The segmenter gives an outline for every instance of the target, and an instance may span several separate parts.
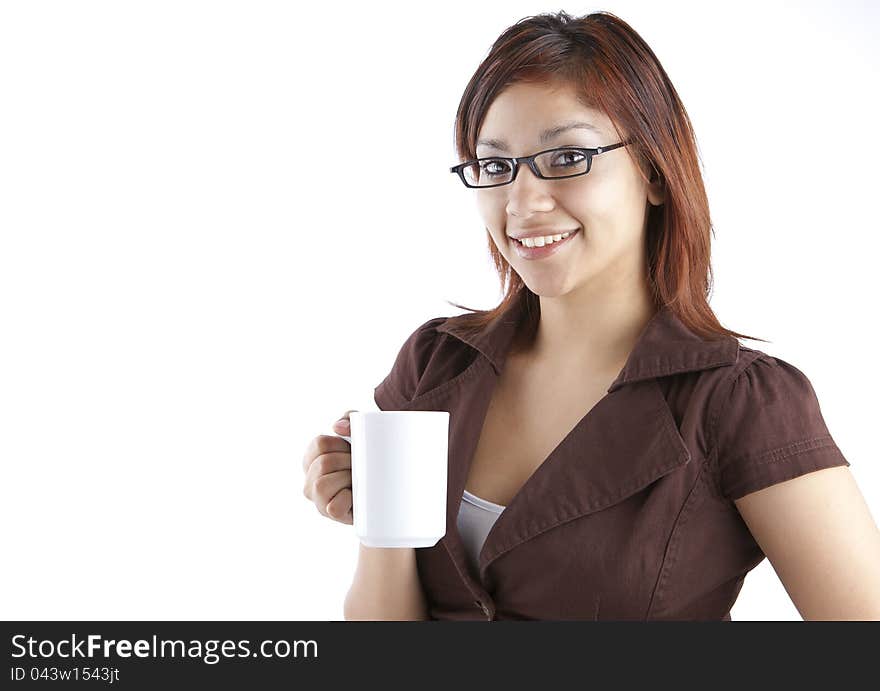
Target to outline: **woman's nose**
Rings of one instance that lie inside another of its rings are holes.
[[[510,216],[526,217],[537,211],[543,212],[552,209],[553,204],[551,190],[552,181],[537,177],[527,164],[521,163],[515,177],[511,183],[506,186],[508,196],[507,211]]]

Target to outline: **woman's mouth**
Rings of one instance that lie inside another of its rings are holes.
[[[532,247],[528,247],[518,240],[513,238],[509,238],[517,255],[525,259],[539,259],[551,256],[561,250],[576,235],[580,232],[580,228],[570,232],[568,236],[541,247],[536,246]]]

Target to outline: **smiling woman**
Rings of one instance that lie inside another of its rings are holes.
[[[462,328],[480,330],[511,304],[522,287],[529,287],[530,332],[538,330],[539,296],[559,296],[599,275],[623,272],[645,278],[636,288],[643,318],[657,305],[672,304],[687,327],[704,337],[733,336],[757,339],[722,327],[706,301],[711,288],[710,213],[697,159],[695,138],[683,104],[654,52],[629,25],[610,13],[600,12],[576,19],[563,12],[528,17],[503,32],[469,81],[458,107],[455,128],[456,149],[462,162],[452,170],[478,160],[477,170],[510,173],[490,182],[496,186],[475,190],[486,227],[489,251],[504,290],[504,298],[494,310],[476,310],[453,303],[471,313],[462,318]],[[550,167],[550,158],[538,158],[531,167],[520,165],[527,156],[551,146],[583,150],[585,163],[572,176],[548,182],[538,181]],[[567,252],[517,253],[513,237],[559,234],[572,229],[584,230],[567,243]],[[553,328],[558,343],[565,331]],[[546,317],[548,301],[540,301]]]
[[[629,25],[606,11],[575,19],[561,12],[525,18],[501,34],[466,86],[456,115],[456,141],[460,162],[449,169],[475,194],[504,297],[495,308],[430,319],[412,332],[374,396],[379,409],[450,411],[447,534],[432,548],[418,548],[397,560],[361,549],[362,565],[350,592],[352,610],[369,619],[391,613],[438,619],[677,619],[728,620],[746,574],[768,555],[804,618],[880,618],[880,534],[826,425],[809,378],[792,364],[738,343],[745,335],[721,326],[709,305],[711,220],[690,121],[671,82],[651,49]],[[404,584],[398,596],[388,584]]]

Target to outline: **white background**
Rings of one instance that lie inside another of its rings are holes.
[[[409,3],[151,2],[6,2],[0,5],[0,514],[0,610],[4,619],[196,619],[339,620],[358,554],[353,528],[322,517],[302,493],[304,447],[346,410],[373,408],[372,389],[386,375],[404,338],[430,317],[460,313],[445,300],[488,309],[501,299],[474,199],[452,174],[454,114],[466,83],[498,34],[524,16],[563,9],[574,15],[607,9],[631,24],[657,53],[688,110],[696,131],[715,226],[713,307],[725,326],[772,341],[745,343],[793,363],[811,378],[829,426],[876,518],[880,515],[878,455],[877,214],[880,104],[876,95],[880,11],[874,2],[613,2],[600,5],[530,2],[451,2],[429,8]],[[767,560],[747,576],[732,619],[801,619]]]

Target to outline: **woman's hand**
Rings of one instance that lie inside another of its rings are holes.
[[[304,496],[312,501],[321,515],[345,524],[353,525],[353,506],[351,464],[351,446],[346,440],[330,435],[320,435],[311,440],[307,447],[303,459],[303,469],[305,473]],[[349,413],[357,411],[349,410],[337,421],[332,425],[337,434],[350,435]]]

